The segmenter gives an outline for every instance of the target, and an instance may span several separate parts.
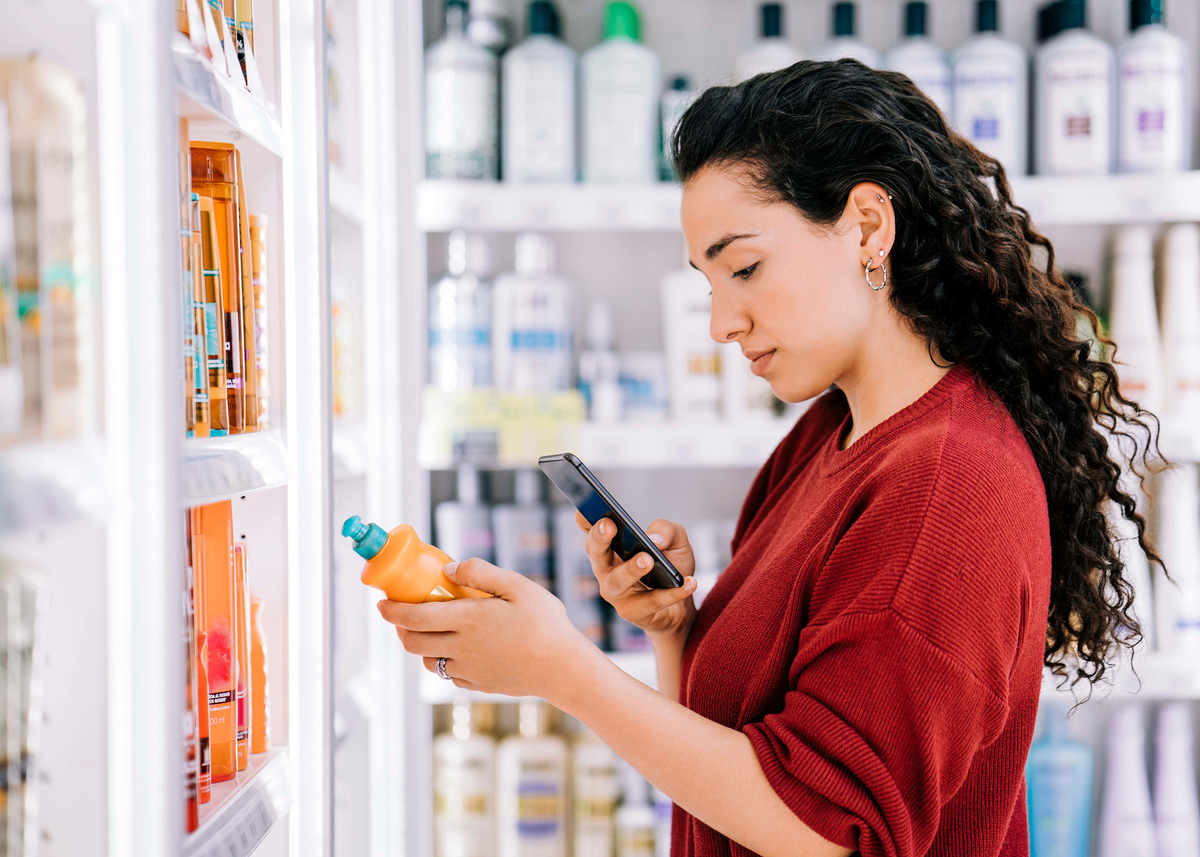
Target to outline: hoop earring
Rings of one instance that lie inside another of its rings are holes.
[[[873,260],[868,258],[865,268],[865,273],[866,281],[870,288],[875,291],[879,291],[885,287],[887,283],[887,270],[881,261],[879,270],[882,270],[883,276],[882,282],[877,287],[872,281],[871,277],[872,269],[871,267]]]

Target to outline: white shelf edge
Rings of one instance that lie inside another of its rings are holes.
[[[184,839],[183,857],[245,857],[253,852],[277,822],[286,815],[292,802],[290,764],[286,748],[276,748],[263,755],[251,755],[248,771],[238,775],[247,778],[212,785],[212,802],[201,806],[202,820],[200,827]]]
[[[328,196],[330,209],[354,225],[361,227],[364,221],[364,205],[362,188],[356,185],[338,168],[330,166]]]
[[[285,485],[288,480],[287,452],[282,430],[276,429],[224,437],[184,439],[183,447],[182,489],[186,507],[199,506]]]
[[[283,157],[282,126],[274,108],[252,94],[195,52],[185,37],[173,38],[171,47],[177,92],[188,100],[193,109],[183,111],[185,116],[219,120],[252,139],[278,157]]]
[[[74,440],[25,442],[0,451],[0,534],[10,535],[52,525],[71,523],[81,520],[105,521],[108,513],[105,452],[103,438],[96,437]]]
[[[366,443],[366,428],[363,423],[335,421],[333,428],[332,448],[334,479],[349,479],[366,475],[368,468],[368,455]]]
[[[425,180],[418,185],[416,207],[417,229],[424,232],[444,232],[456,228],[501,231],[536,229],[551,231],[679,231],[680,187],[668,182],[638,185],[562,184],[534,184]],[[1035,226],[1200,221],[1200,170],[1185,172],[1150,174],[1113,174],[1094,176],[1023,176],[1010,179],[1015,202],[1029,210]]]
[[[422,667],[419,691],[421,700],[427,704],[445,704],[463,698],[481,702],[506,703],[514,702],[516,698],[501,694],[494,694],[460,689],[451,682],[440,678]],[[609,658],[624,671],[648,686],[652,688],[656,687],[656,665],[653,651],[644,652],[629,652],[607,653]]]

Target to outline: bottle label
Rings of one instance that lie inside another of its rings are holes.
[[[498,107],[497,77],[492,69],[443,66],[428,69],[426,75],[426,147],[429,178],[497,179]]]
[[[215,302],[204,303],[206,338],[206,347],[210,366],[213,366],[213,358],[219,358],[219,363],[223,364],[223,355],[220,350],[217,306]]]
[[[551,329],[529,329],[525,330],[513,330],[511,337],[511,347],[515,350],[539,350],[550,351],[563,347],[566,343],[566,336],[559,331]]]
[[[1041,89],[1046,102],[1043,115],[1047,124],[1046,155],[1043,171],[1053,174],[1095,174],[1108,172],[1111,160],[1111,109],[1109,91],[1109,61],[1107,56],[1079,51],[1050,58],[1045,67],[1046,79]]]
[[[585,99],[585,181],[653,181],[657,178],[656,162],[658,110],[657,86],[648,86],[638,64],[613,64],[603,70],[604,80],[588,80],[589,90]]]
[[[574,103],[575,89],[573,69],[570,63],[548,59],[522,59],[505,65],[506,78],[505,131],[506,179],[571,181],[575,180],[574,155]]]
[[[1121,57],[1119,73],[1119,101],[1120,157],[1122,171],[1186,170],[1190,153],[1186,151],[1186,124],[1191,113],[1185,99],[1185,65],[1183,57],[1176,51],[1160,50],[1145,46],[1128,50]]]
[[[561,790],[556,782],[534,779],[523,779],[518,786],[517,819],[517,831],[521,838],[540,838],[558,836],[561,827],[562,797]]]
[[[954,104],[956,129],[970,140],[977,148],[998,160],[1009,170],[1021,163],[1020,150],[1025,144],[1025,140],[1019,138],[1018,116],[1022,108],[1021,91],[1022,81],[1010,65],[996,59],[964,58],[956,64],[954,79]]]

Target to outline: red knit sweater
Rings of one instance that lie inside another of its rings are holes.
[[[1022,771],[1034,729],[1042,669],[1051,570],[1048,513],[1041,475],[1020,430],[992,391],[961,365],[916,401],[841,451],[850,422],[845,397],[833,391],[814,403],[760,471],[747,497],[734,540],[734,559],[701,606],[682,661],[681,701],[691,710],[748,735],[771,787],[802,821],[825,838],[868,856],[984,857],[1029,855]],[[672,843],[673,857],[744,855],[751,853],[676,807]]]

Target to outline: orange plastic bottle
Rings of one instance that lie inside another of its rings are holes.
[[[437,548],[422,542],[410,525],[401,525],[386,533],[377,524],[364,524],[359,516],[351,516],[343,525],[342,534],[354,540],[356,552],[367,561],[361,576],[362,583],[382,590],[390,600],[409,603],[451,600],[466,597],[489,597],[488,594],[453,583],[442,573],[442,567],[453,560]]]

